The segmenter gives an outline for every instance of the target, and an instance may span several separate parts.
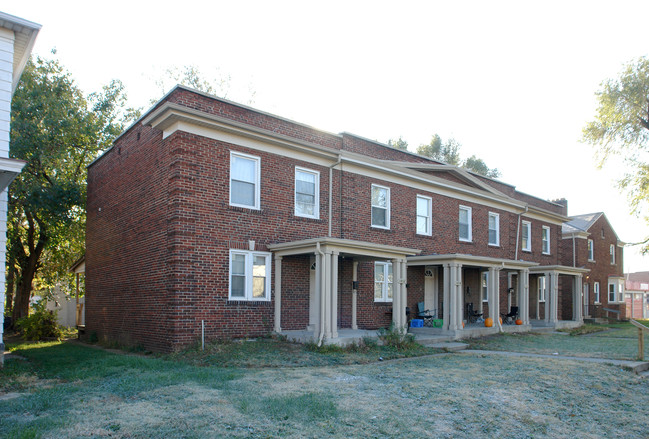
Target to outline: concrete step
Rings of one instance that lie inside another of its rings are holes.
[[[454,352],[463,350],[467,349],[468,345],[469,344],[457,342],[442,342],[428,341],[424,340],[419,342],[421,344],[430,347],[438,349],[442,349],[448,352]]]

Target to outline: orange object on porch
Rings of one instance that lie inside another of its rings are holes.
[[[485,320],[485,327],[492,327],[493,325],[493,320],[492,318],[488,318],[486,319]]]
[[[517,319],[515,322],[516,325],[522,325],[523,323],[521,319]]]

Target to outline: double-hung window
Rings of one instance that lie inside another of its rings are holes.
[[[615,246],[614,244],[610,244],[610,251],[609,249],[610,255],[610,262],[613,266],[616,262],[615,253]]]
[[[459,206],[459,240],[461,241],[472,242],[472,208],[465,206]]]
[[[312,218],[319,218],[319,172],[296,167],[295,172],[295,215],[298,216]]]
[[[231,152],[230,157],[230,205],[255,209],[260,209],[260,158],[240,153]]]
[[[531,222],[527,221],[522,221],[522,250],[525,251],[531,251]]]
[[[418,195],[416,200],[417,204],[416,208],[417,220],[416,226],[417,234],[424,235],[432,235],[432,198]]]
[[[588,262],[593,262],[594,260],[594,253],[593,240],[588,238],[587,243]]]
[[[390,188],[376,185],[371,185],[371,223],[372,227],[390,229]]]
[[[608,299],[609,303],[612,302],[624,302],[624,280],[620,279],[613,279],[609,281],[608,285],[609,291],[609,295]]]
[[[538,301],[541,302],[545,302],[546,300],[546,294],[547,288],[546,277],[541,275],[538,279]]]
[[[374,283],[375,287],[374,297],[376,302],[391,302],[393,299],[393,275],[392,264],[389,262],[375,262],[375,268]]]
[[[481,275],[481,292],[482,302],[488,302],[489,299],[488,294],[488,272],[482,272]]]
[[[595,304],[599,304],[600,302],[600,286],[599,282],[594,282],[593,288],[594,294],[594,302]]]
[[[542,226],[542,253],[548,255],[550,254],[550,227],[546,226]]]
[[[488,221],[488,241],[489,245],[499,246],[499,214],[492,213],[490,211]]]
[[[256,252],[230,249],[230,276],[229,299],[234,300],[257,301],[266,301],[270,300],[270,284],[271,262],[270,253],[262,252]]]

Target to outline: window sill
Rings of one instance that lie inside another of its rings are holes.
[[[458,241],[461,243],[469,244],[473,244],[473,241],[471,240],[459,239]]]
[[[316,221],[324,221],[324,219],[317,217],[306,216],[294,214],[294,218],[299,219],[309,220]]]
[[[521,252],[530,253],[530,254],[532,253],[531,249],[521,249]]]
[[[542,255],[549,256],[551,256],[551,253],[549,253],[543,252]]]
[[[390,227],[386,227],[371,225],[371,229],[377,230],[390,231],[391,231]]]
[[[494,248],[500,248],[500,245],[498,244],[493,244],[489,243],[488,246]]]
[[[417,231],[416,236],[429,237],[433,236],[432,235],[432,233],[428,234],[424,233],[418,233]]]

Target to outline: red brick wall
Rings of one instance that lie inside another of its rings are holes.
[[[273,330],[274,302],[228,301],[229,248],[247,248],[248,240],[255,240],[258,251],[265,251],[267,244],[328,236],[329,168],[178,131],[163,140],[162,132],[138,125],[121,137],[113,148],[89,168],[87,246],[87,332],[128,344],[141,344],[148,349],[167,351],[192,343],[200,338],[201,321],[205,323],[206,338],[260,336]],[[514,259],[518,215],[355,174],[334,170],[332,184],[332,236],[421,249],[423,254],[460,253]],[[335,148],[341,148],[341,137],[180,89],[170,95],[169,101],[285,135]],[[303,329],[308,323],[309,257],[284,257],[282,272],[283,297],[282,328]],[[258,156],[261,162],[261,209],[257,211],[229,206],[229,180],[230,150]],[[372,330],[390,324],[392,303],[374,303],[374,263],[359,263],[358,327]],[[294,216],[294,166],[320,171],[320,220]],[[391,187],[391,230],[371,228],[370,191],[372,182]],[[344,148],[380,159],[428,161],[357,137],[344,135]],[[340,260],[339,321],[344,328],[351,324],[351,260]],[[552,255],[541,255],[541,223],[533,221],[533,252],[518,257],[550,265],[557,264],[558,226],[552,225]],[[433,236],[416,235],[416,194],[431,196],[433,200]],[[472,206],[473,243],[458,241],[458,205]],[[423,268],[410,268],[408,306],[416,313],[416,303],[423,300]],[[488,246],[488,212],[500,213],[501,246]]]

